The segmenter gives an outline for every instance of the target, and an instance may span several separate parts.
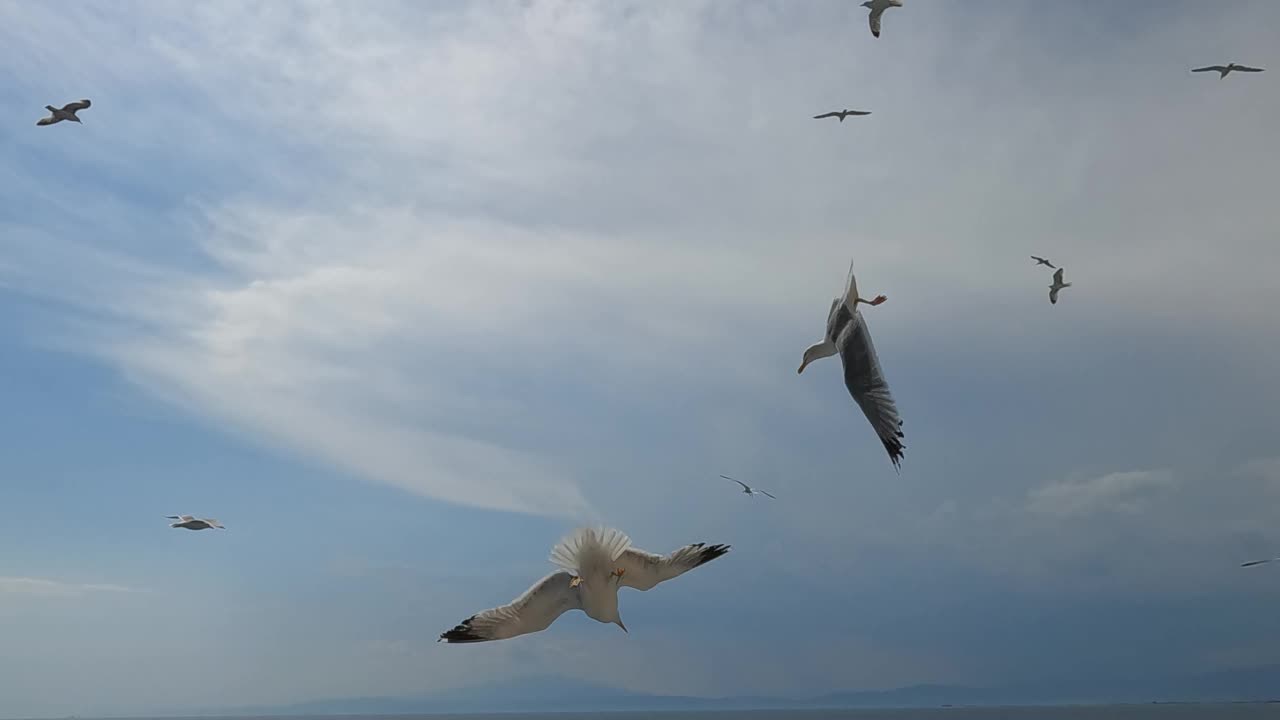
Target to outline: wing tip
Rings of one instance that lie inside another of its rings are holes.
[[[696,563],[693,567],[698,567],[720,557],[728,553],[732,545],[724,544],[720,544],[706,545],[702,543],[695,544],[700,548]]]
[[[898,429],[894,431],[892,436],[880,438],[896,470],[900,471],[901,462],[904,457],[905,446],[902,440],[905,436],[901,428],[904,421],[898,420]]]
[[[448,631],[441,633],[437,642],[444,642],[450,644],[454,644],[473,643],[486,641],[490,639],[479,635],[472,625],[475,616],[472,616]]]

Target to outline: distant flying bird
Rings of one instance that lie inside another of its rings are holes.
[[[79,101],[66,104],[60,109],[47,104],[46,109],[50,111],[51,115],[50,117],[40,119],[37,123],[37,126],[43,126],[55,124],[64,120],[80,123],[81,121],[76,114],[78,111],[91,107],[91,102],[87,99],[83,99]]]
[[[891,7],[903,7],[903,0],[869,0],[860,4],[869,9],[869,21],[871,32],[875,38],[879,38],[881,31],[881,17],[884,11]]]
[[[551,561],[562,569],[543,578],[510,604],[473,615],[440,636],[439,641],[450,643],[472,643],[506,639],[547,629],[560,615],[570,610],[581,610],[598,622],[617,625],[627,631],[619,615],[618,588],[626,586],[644,591],[726,554],[731,546],[691,544],[664,556],[654,555],[631,547],[631,540],[619,530],[580,528],[560,541],[551,552]]]
[[[856,308],[858,302],[876,306],[888,300],[883,294],[869,301],[859,297],[851,264],[845,295],[833,299],[829,313],[826,333],[823,341],[808,348],[804,353],[802,363],[797,372],[802,373],[806,366],[815,360],[839,353],[844,370],[845,384],[850,394],[866,416],[886,449],[895,468],[899,468],[904,451],[902,422],[877,357],[864,317]]]
[[[184,528],[189,530],[218,529],[225,529],[216,519],[200,519],[187,515],[181,515],[179,516],[167,516],[168,518],[178,521],[170,524],[170,528]]]
[[[1071,286],[1071,283],[1063,283],[1063,277],[1064,269],[1058,268],[1053,277],[1053,283],[1049,288],[1049,297],[1051,304],[1056,304],[1059,290]]]
[[[1277,557],[1268,559],[1248,562],[1242,564],[1241,567],[1248,567],[1260,565],[1270,563],[1274,561],[1280,560],[1280,557]]]
[[[728,476],[720,475],[720,477],[734,482],[742,486],[743,490],[742,492],[750,496],[761,495],[776,499],[776,497],[765,491],[755,489],[740,481]]]
[[[1042,265],[1047,266],[1051,268],[1057,268],[1049,260],[1036,256],[1030,256],[1032,260],[1036,260],[1037,266]]]
[[[1219,65],[1215,65],[1192,69],[1192,72],[1202,72],[1215,71],[1220,73],[1220,80],[1225,78],[1230,72],[1248,72],[1250,73],[1263,72],[1265,69],[1239,65],[1233,62],[1225,66]]]
[[[845,109],[841,111],[835,111],[822,114],[813,117],[813,119],[821,119],[833,117],[837,117],[841,123],[848,116],[864,116],[872,113],[869,111],[861,111]]]

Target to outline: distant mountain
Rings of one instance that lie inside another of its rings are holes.
[[[633,692],[552,676],[525,678],[499,684],[447,690],[421,696],[348,698],[312,701],[280,706],[209,709],[199,715],[241,716],[392,715],[446,713],[703,710],[936,707],[942,705],[1020,705],[1176,702],[1256,702],[1280,698],[1280,664],[1262,667],[1169,678],[1109,678],[1072,687],[1060,682],[1054,685],[983,688],[937,685],[918,685],[888,690],[841,692],[812,697],[756,697],[748,696],[709,698],[657,695]]]

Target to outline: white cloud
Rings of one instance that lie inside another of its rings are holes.
[[[139,591],[128,587],[113,584],[71,583],[41,578],[28,577],[0,576],[0,594],[8,594],[47,597],[76,597],[92,593],[130,593]]]
[[[158,227],[147,225],[145,252],[83,255],[61,226],[22,227],[4,281],[107,315],[71,338],[150,390],[224,426],[368,479],[441,500],[505,510],[587,515],[602,483],[588,484],[577,465],[587,449],[554,448],[547,436],[577,437],[623,419],[636,406],[718,383],[767,399],[790,373],[759,362],[773,348],[811,342],[851,254],[865,283],[893,298],[876,330],[882,353],[952,333],[989,352],[1109,329],[1194,327],[1203,340],[1257,336],[1257,358],[1280,358],[1264,328],[1278,296],[1262,261],[1240,265],[1235,257],[1273,258],[1277,207],[1263,200],[1271,169],[1248,139],[1267,138],[1275,97],[1114,61],[1133,53],[1172,62],[1191,37],[1256,44],[1256,26],[1228,13],[1158,26],[1135,41],[1063,62],[1021,32],[974,33],[978,21],[941,5],[901,23],[893,43],[849,43],[866,21],[850,8],[796,12],[782,3],[578,3],[543,0],[441,7],[387,2],[373,12],[340,4],[272,5],[237,3],[178,10],[144,5],[118,23],[91,10],[24,7],[10,54],[30,72],[96,82],[122,100],[96,102],[90,158],[117,174],[126,160],[107,149],[113,136],[148,139],[177,181],[212,165],[232,179],[213,189],[202,185]],[[1044,278],[1023,268],[1030,247],[1069,266],[1077,291],[1044,328]],[[832,88],[853,88],[874,114],[865,122],[826,126],[808,118],[834,101]],[[1237,191],[1214,199],[1214,214],[1199,210],[1199,186],[1172,177],[1231,177]],[[1214,277],[1213,302],[1193,302],[1172,278]],[[40,48],[69,27],[87,39],[64,58]],[[108,227],[121,234],[150,208],[124,208]],[[178,92],[187,122],[170,122],[172,107],[152,86]],[[108,47],[130,49],[121,61],[99,70],[91,60]],[[812,63],[813,47],[842,47],[842,62]],[[1229,111],[1239,119],[1229,134],[1203,132]],[[169,244],[200,252],[179,262],[157,257]],[[582,394],[565,402],[552,391],[559,382]],[[112,234],[89,244],[116,248],[123,238]],[[604,421],[590,408],[608,405],[617,417]],[[956,82],[954,74],[972,71],[982,83]],[[1018,56],[1017,67],[989,61]]]
[[[1098,512],[1131,513],[1142,512],[1152,496],[1175,487],[1176,483],[1172,474],[1163,470],[1138,470],[1112,473],[1103,476],[1081,481],[1059,481],[1029,492],[1027,507],[1032,513],[1063,516]]]

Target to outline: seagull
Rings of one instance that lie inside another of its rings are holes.
[[[880,37],[881,23],[881,16],[885,10],[891,7],[903,7],[903,0],[869,0],[860,4],[869,9],[869,21],[871,32],[875,38]]]
[[[1042,265],[1047,266],[1051,268],[1057,268],[1049,260],[1036,256],[1029,256],[1036,261],[1037,266]]]
[[[619,530],[608,528],[579,528],[561,540],[552,550],[550,560],[562,569],[546,576],[509,604],[475,614],[440,636],[438,642],[471,643],[501,640],[544,630],[568,610],[581,610],[598,622],[617,625],[628,632],[619,615],[618,589],[625,586],[645,591],[726,554],[730,545],[694,543],[662,557],[631,547],[631,539]]]
[[[861,116],[870,115],[871,111],[861,111],[845,109],[841,111],[835,111],[813,116],[813,119],[821,119],[833,117],[837,117],[841,123],[848,116]]]
[[[184,528],[192,531],[207,529],[225,529],[224,526],[214,519],[199,519],[189,515],[182,515],[178,516],[167,516],[168,518],[178,521],[170,524],[170,528]]]
[[[802,363],[797,372],[801,373],[812,361],[839,353],[844,369],[845,384],[850,394],[862,410],[878,435],[896,469],[900,467],[904,447],[902,443],[901,419],[881,368],[863,315],[856,308],[858,302],[876,306],[888,300],[883,294],[870,301],[859,297],[851,264],[844,296],[833,298],[829,314],[826,333],[823,341],[804,350]]]
[[[1228,74],[1234,71],[1239,72],[1248,72],[1250,73],[1263,72],[1265,69],[1239,65],[1233,62],[1225,66],[1219,65],[1215,65],[1192,69],[1192,72],[1202,72],[1215,71],[1220,73],[1220,80],[1225,78]]]
[[[765,491],[755,489],[740,481],[730,477],[722,475],[720,477],[734,482],[742,486],[743,490],[742,492],[750,496],[761,495],[776,499],[776,497]]]
[[[1260,565],[1269,563],[1275,561],[1280,560],[1280,556],[1268,559],[1248,562],[1242,564],[1241,567],[1248,567]]]
[[[1063,268],[1058,268],[1053,277],[1053,283],[1049,288],[1049,297],[1051,304],[1056,304],[1058,293],[1061,289],[1072,286],[1072,283],[1063,283]]]
[[[91,107],[91,102],[87,99],[83,99],[79,101],[66,104],[60,109],[47,104],[46,109],[52,113],[50,117],[40,119],[37,123],[37,126],[43,126],[55,124],[64,120],[80,123],[81,121],[76,114],[78,111]]]

